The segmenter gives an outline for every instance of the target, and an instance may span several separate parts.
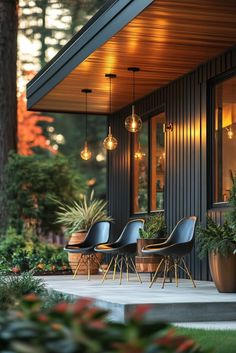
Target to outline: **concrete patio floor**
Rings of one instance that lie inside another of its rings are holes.
[[[43,278],[48,288],[57,291],[79,298],[87,297],[93,299],[95,306],[110,310],[110,319],[116,321],[125,322],[135,307],[144,304],[151,304],[151,309],[146,315],[146,320],[162,320],[170,322],[183,323],[188,323],[190,327],[195,327],[189,323],[196,322],[204,322],[208,323],[219,322],[232,322],[229,326],[236,325],[236,294],[226,293],[219,293],[212,282],[196,281],[197,288],[193,288],[191,281],[181,279],[177,289],[174,283],[166,283],[165,288],[162,290],[160,282],[154,284],[152,288],[149,288],[149,275],[142,275],[143,284],[138,283],[134,275],[130,275],[130,282],[123,281],[121,286],[117,280],[113,281],[110,279],[106,280],[102,286],[101,281],[101,276],[92,276],[89,282],[86,276],[80,276],[73,280],[71,276],[66,276],[48,276]]]

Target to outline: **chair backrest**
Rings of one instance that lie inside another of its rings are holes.
[[[140,237],[139,233],[139,229],[143,229],[144,225],[144,220],[140,219],[136,219],[128,222],[125,226],[120,236],[116,242],[120,244],[121,245],[127,245],[136,243],[137,239]]]
[[[189,216],[191,217],[186,217],[180,220],[175,227],[167,240],[167,243],[170,244],[174,243],[176,244],[190,242],[194,242],[194,234],[197,220],[197,216]]]
[[[108,242],[110,231],[110,222],[108,221],[98,221],[92,225],[88,231],[87,235],[84,241],[84,245],[87,246],[94,246],[94,247],[99,244],[106,243]]]

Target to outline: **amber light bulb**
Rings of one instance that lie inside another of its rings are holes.
[[[142,151],[140,143],[139,144],[138,150],[135,152],[134,156],[135,160],[142,160],[145,155]]]
[[[142,121],[140,117],[136,114],[135,115],[134,105],[132,105],[132,114],[125,119],[125,128],[130,132],[134,133],[140,131],[142,127]]]
[[[231,128],[232,127],[228,128],[227,129],[227,134],[229,139],[233,139],[234,133]]]
[[[112,136],[111,129],[110,125],[109,127],[109,131],[108,136],[104,139],[103,144],[104,148],[108,150],[112,150],[116,149],[116,148],[118,144],[118,142],[116,138]]]
[[[81,158],[84,160],[89,160],[91,158],[92,154],[90,150],[88,148],[87,141],[85,141],[84,148],[80,153]]]

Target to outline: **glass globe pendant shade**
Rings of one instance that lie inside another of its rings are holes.
[[[234,133],[231,128],[230,126],[230,128],[226,128],[228,137],[229,139],[233,139],[234,135]]]
[[[116,148],[118,144],[118,142],[116,138],[112,136],[111,131],[111,127],[109,127],[109,131],[108,136],[104,139],[103,144],[104,148],[108,150],[112,150],[116,149]]]
[[[134,109],[134,105],[132,105],[132,114],[125,119],[125,127],[129,132],[134,133],[138,132],[142,127],[142,121],[140,117],[136,114],[135,113]]]
[[[84,145],[84,149],[80,152],[80,155],[83,160],[89,160],[91,158],[92,154],[90,150],[88,149],[87,140]]]
[[[134,156],[135,160],[142,160],[145,155],[142,151],[140,144],[139,145],[138,149],[135,153]]]

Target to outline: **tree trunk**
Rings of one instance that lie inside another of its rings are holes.
[[[18,20],[17,13],[17,0],[0,0],[0,191],[2,194],[3,176],[4,166],[7,160],[7,157],[10,150],[16,150],[16,141],[17,121],[16,117],[17,113],[16,88],[16,79],[17,35]],[[0,222],[3,209],[3,202],[0,205]]]

